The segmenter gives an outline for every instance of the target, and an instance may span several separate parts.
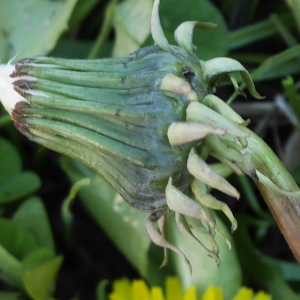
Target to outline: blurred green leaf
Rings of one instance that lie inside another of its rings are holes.
[[[0,137],[0,187],[2,181],[11,176],[16,174],[21,171],[21,159],[19,154],[17,150],[11,143],[4,139]]]
[[[285,42],[288,47],[291,47],[297,45],[297,41],[296,39],[288,29],[286,25],[280,19],[277,14],[272,14],[271,16],[271,20],[274,24],[280,34],[282,38]]]
[[[297,70],[298,73],[300,69],[300,44],[297,45],[270,57],[261,65],[253,72],[251,74],[253,80],[264,80],[276,77],[281,77],[283,72],[279,73],[280,69],[283,69],[290,60],[292,65],[293,63],[294,68],[289,70],[283,70],[289,74],[294,73],[293,71]]]
[[[300,44],[297,45],[281,52],[270,57],[266,60],[256,69],[252,72],[250,72],[252,79],[256,81],[261,80],[268,80],[281,77],[298,72],[299,72],[300,68]],[[239,94],[235,91],[229,99],[228,99],[227,103],[231,103]],[[240,86],[240,90],[246,89],[244,83]]]
[[[52,290],[53,285],[54,281],[63,261],[63,257],[59,256],[30,270],[26,271],[22,274],[22,278],[27,292],[31,297],[32,299],[37,300],[45,300],[49,299],[49,296]]]
[[[101,2],[101,0],[77,0],[77,4],[76,5],[69,21],[69,25],[71,29],[72,28],[82,22],[87,16],[95,7],[97,4]]]
[[[22,262],[22,268],[23,272],[34,268],[42,264],[55,258],[55,254],[54,250],[46,247],[40,247],[42,248],[37,248],[30,252],[28,254],[24,259]]]
[[[116,21],[117,9],[116,0],[111,0],[109,4],[106,6],[104,14],[104,18],[103,23],[99,31],[98,35],[92,48],[88,56],[89,60],[90,59],[98,58],[108,40],[109,35],[111,31],[113,23],[113,21]],[[118,33],[118,28],[120,29],[119,33],[121,32],[120,31],[123,26],[121,24],[120,28],[117,24],[115,24],[115,28]],[[122,41],[122,34],[119,34],[119,40],[120,38]],[[131,39],[131,36],[127,38]]]
[[[271,36],[277,34],[278,34],[278,30],[274,25],[271,19],[263,21],[249,25],[233,31],[229,35],[229,39],[230,51],[253,43]],[[291,28],[294,27],[294,21],[291,14],[286,14],[278,17],[281,22],[284,23],[287,28]]]
[[[289,262],[283,261],[278,260],[277,262],[280,267],[283,276],[285,281],[293,281],[291,280],[298,281],[300,282],[300,265],[296,263]]]
[[[300,1],[298,0],[286,0],[286,2],[289,6],[291,10],[294,15],[295,19],[297,23],[299,34],[300,32]]]
[[[175,29],[183,22],[188,21],[194,21],[209,22],[217,24],[217,28],[206,30],[194,31],[193,43],[197,48],[195,51],[198,56],[201,60],[205,60],[220,56],[226,56],[228,49],[228,34],[226,24],[221,14],[215,6],[210,1],[204,0],[188,0],[184,1],[180,0],[163,0],[160,4],[160,16],[163,29],[170,44],[175,44],[174,33]]]
[[[16,55],[18,59],[30,56],[47,54],[56,44],[58,39],[67,28],[68,21],[77,0],[72,0],[56,1],[46,0],[42,1],[38,0],[17,0],[3,1],[0,2],[0,26],[1,30],[0,37],[0,59],[2,63],[11,59]]]
[[[148,214],[139,211],[129,206],[106,182],[87,167],[80,163],[67,157],[63,157],[62,161],[62,167],[73,183],[81,179],[87,177],[92,178],[91,186],[86,187],[82,187],[79,192],[82,202],[93,217],[131,264],[136,268],[143,277],[148,279],[151,284],[163,284],[166,275],[170,275],[168,268],[159,269],[159,266],[162,261],[162,256],[159,257],[159,262],[157,262],[157,252],[162,255],[162,249],[157,247],[151,248],[153,246],[147,233],[145,224]]]
[[[16,224],[12,221],[8,219],[0,218],[0,244],[12,255],[17,259],[22,260],[27,254],[38,246],[37,242],[35,238],[32,233],[30,233],[27,229],[22,227],[18,224]]]
[[[235,239],[238,249],[241,249],[238,252],[239,259],[244,273],[248,279],[255,282],[260,286],[264,287],[267,292],[271,294],[273,300],[280,300],[284,299],[295,300],[299,300],[300,298],[291,288],[286,282],[286,278],[284,278],[284,265],[279,261],[265,256],[256,249],[249,238],[247,220],[241,215],[237,217],[239,228],[236,232]]]
[[[135,51],[140,48],[142,44],[147,38],[150,33],[150,20],[152,8],[153,0],[126,0],[115,6],[113,21],[113,25],[115,29],[116,35],[115,43],[113,51],[113,56],[117,56],[126,55]]]
[[[164,269],[159,269],[162,259],[162,249],[152,244],[148,236],[145,224],[148,214],[129,207],[127,203],[119,196],[114,191],[101,177],[96,176],[92,178],[92,185],[82,188],[79,192],[82,202],[97,222],[134,267],[138,270],[143,277],[148,279],[151,284],[164,285],[164,278],[168,275],[174,274],[175,268],[178,276],[182,279],[185,288],[190,284],[196,284],[197,288],[203,292],[211,283],[226,288],[225,295],[234,295],[240,286],[241,280],[241,271],[234,248],[229,252],[225,241],[218,241],[221,249],[221,257],[222,263],[219,270],[214,260],[209,258],[197,245],[190,242],[180,234],[175,224],[175,221],[170,224],[170,236],[183,251],[192,262],[193,270],[193,277],[190,276],[188,267],[177,257],[174,258],[175,264],[170,261]],[[65,157],[61,160],[63,168],[73,182],[90,175],[90,169],[75,161]],[[218,221],[221,227],[222,233],[225,233],[226,237],[230,236],[226,227],[222,225],[221,221]]]
[[[93,45],[93,42],[91,41],[67,39],[66,38],[60,40],[53,51],[51,52],[51,56],[52,56],[71,59],[74,58],[85,59],[88,55],[89,51],[90,52]],[[72,49],[72,52],[70,52],[70,49]]]
[[[40,187],[41,183],[39,178],[34,172],[26,171],[28,172],[23,172],[7,178],[8,179],[0,181],[0,204],[4,204],[15,201],[32,193],[36,191]]]
[[[0,299],[7,300],[20,300],[21,298],[21,297],[20,293],[14,292],[0,292]]]
[[[20,288],[22,288],[22,283],[21,279],[22,267],[21,263],[6,249],[0,244],[0,270],[2,274],[3,277],[5,278],[14,285]]]
[[[37,197],[32,197],[21,204],[17,211],[13,217],[13,222],[27,229],[32,233],[37,241],[39,247],[48,247],[54,251],[55,247],[53,238],[50,224],[48,216],[43,203],[41,199]]]

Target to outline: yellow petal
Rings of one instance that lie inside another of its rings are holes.
[[[183,295],[181,287],[179,281],[177,277],[168,277],[166,281],[166,296],[167,300],[181,300],[183,299]]]
[[[144,280],[134,280],[132,284],[132,298],[129,300],[151,300],[150,297],[150,293],[148,288]]]
[[[109,295],[109,299],[112,300],[131,300],[131,285],[128,279],[126,278],[118,280],[117,280],[113,282],[113,293]]]
[[[196,287],[194,286],[190,286],[187,290],[183,298],[183,300],[197,300],[196,291]]]
[[[253,294],[253,290],[248,288],[242,287],[244,288],[241,288],[237,295],[232,299],[234,300],[252,300]]]
[[[253,300],[272,300],[272,296],[265,293],[266,292],[260,291],[254,298]]]
[[[202,300],[223,300],[222,289],[217,287],[211,286],[206,290],[206,291],[202,298]]]
[[[164,296],[163,295],[162,289],[159,287],[152,287],[151,292],[151,300],[165,300]]]
[[[116,293],[113,293],[109,294],[109,300],[128,300],[123,298],[123,297]]]

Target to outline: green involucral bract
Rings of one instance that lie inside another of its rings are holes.
[[[253,163],[253,152],[248,152],[248,140],[257,138],[246,127],[249,122],[244,120],[220,99],[212,94],[212,90],[218,82],[226,80],[233,83],[235,90],[240,91],[234,73],[240,73],[251,95],[258,99],[262,98],[256,91],[249,74],[239,62],[228,58],[218,58],[203,62],[193,53],[192,36],[193,28],[210,29],[216,25],[209,23],[185,22],[176,30],[175,37],[179,46],[170,45],[163,33],[158,14],[159,1],[155,1],[151,21],[152,36],[157,45],[143,48],[125,57],[90,60],[74,60],[46,57],[33,57],[0,67],[0,78],[6,85],[0,83],[1,100],[13,119],[16,127],[31,140],[53,150],[80,160],[100,173],[131,206],[151,214],[146,224],[150,238],[155,244],[178,253],[191,268],[188,260],[180,250],[166,240],[164,226],[168,211],[174,211],[179,231],[193,239],[219,264],[218,247],[214,239],[216,233],[230,244],[218,229],[212,210],[221,210],[230,219],[232,232],[237,228],[237,222],[228,206],[210,195],[208,187],[212,187],[238,199],[240,194],[229,182],[213,171],[205,161],[210,154],[240,175],[245,173],[256,181],[264,178],[257,168],[262,162]],[[193,235],[192,228],[201,233],[210,243],[210,247],[205,246]]]

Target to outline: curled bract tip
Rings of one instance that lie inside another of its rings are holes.
[[[225,75],[230,77],[229,78],[233,83],[236,90],[240,93],[238,86],[232,73],[239,72],[249,91],[252,96],[257,99],[263,99],[266,97],[261,96],[256,90],[252,79],[248,71],[237,61],[233,59],[224,57],[219,57],[203,62],[202,67],[204,77],[207,83],[216,82],[221,77]]]
[[[151,33],[154,40],[157,45],[163,50],[169,52],[171,52],[171,48],[165,35],[162,28],[159,15],[159,10],[160,0],[155,0],[153,6],[151,18]]]
[[[183,48],[190,53],[192,53],[196,48],[193,44],[192,42],[193,38],[193,33],[195,28],[200,29],[211,29],[217,26],[217,25],[212,23],[206,22],[191,21],[187,21],[179,25],[175,31],[174,36],[176,41],[179,46]]]
[[[192,267],[190,262],[189,261],[180,249],[168,242],[165,238],[163,232],[160,233],[155,227],[150,215],[146,222],[146,227],[148,234],[151,239],[153,243],[165,249],[169,249],[175,252],[185,263],[189,268],[191,275],[192,273]],[[160,267],[164,267],[166,264],[168,260],[167,252],[165,250],[164,252],[164,259]]]

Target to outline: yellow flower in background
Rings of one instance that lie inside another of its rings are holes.
[[[206,291],[202,298],[202,300],[223,300],[223,296],[222,289],[217,287],[211,286],[206,290]]]
[[[181,286],[177,277],[168,277],[166,283],[165,296],[161,287],[155,287],[149,288],[143,280],[135,280],[131,282],[127,279],[116,280],[113,284],[113,292],[109,296],[109,300],[196,300],[200,300],[196,295],[196,290],[195,286],[191,286],[187,289],[185,293],[182,290]],[[248,288],[243,287],[238,293],[232,300],[272,300],[271,296],[261,291],[254,296],[253,290]],[[201,300],[223,300],[223,296],[222,289],[218,287],[210,286],[206,291],[203,296]]]

